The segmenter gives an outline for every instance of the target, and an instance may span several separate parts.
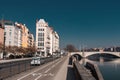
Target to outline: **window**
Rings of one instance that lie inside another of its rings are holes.
[[[40,46],[40,43],[38,43],[38,46]]]
[[[9,41],[9,45],[11,45],[11,41]]]
[[[44,36],[44,33],[38,33],[38,36]]]
[[[39,48],[42,50],[44,50],[44,48]]]
[[[10,37],[11,36],[11,32],[9,32]]]
[[[4,32],[4,35],[6,35],[6,32]]]
[[[38,41],[44,41],[44,38],[38,38]]]
[[[40,43],[40,46],[44,46],[44,43]]]
[[[44,46],[44,43],[38,43],[38,46]]]
[[[8,31],[13,31],[11,29]]]
[[[38,31],[44,31],[44,29],[38,29]]]

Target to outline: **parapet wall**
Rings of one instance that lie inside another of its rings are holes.
[[[78,61],[74,61],[73,64],[74,69],[76,76],[76,80],[96,80],[92,75],[90,71],[85,68],[84,66],[80,65]]]
[[[97,80],[104,80],[102,75],[97,65],[95,64],[93,64],[89,62],[86,63],[86,68],[90,70],[92,74],[96,79]]]

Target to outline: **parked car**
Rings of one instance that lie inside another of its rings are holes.
[[[41,58],[39,57],[33,57],[31,63],[31,65],[40,65],[41,63]]]

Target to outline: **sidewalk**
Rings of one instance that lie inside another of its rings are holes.
[[[58,72],[54,79],[55,80],[75,80],[75,75],[73,70],[73,66],[71,65],[69,65],[69,57],[67,55],[67,58],[61,68]]]

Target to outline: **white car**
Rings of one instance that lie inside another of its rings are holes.
[[[40,57],[33,57],[31,63],[31,65],[40,65],[41,64],[41,60]]]

